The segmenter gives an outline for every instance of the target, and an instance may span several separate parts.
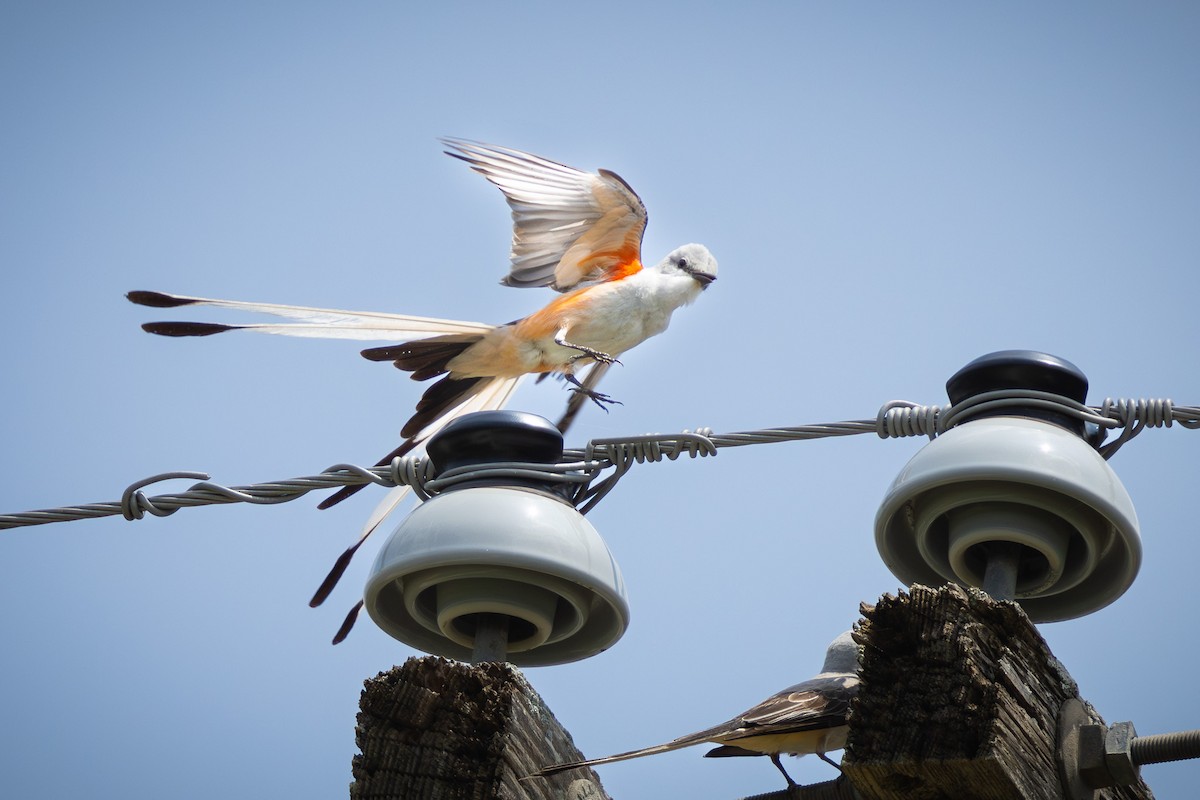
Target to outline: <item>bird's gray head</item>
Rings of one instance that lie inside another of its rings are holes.
[[[843,674],[856,673],[860,666],[860,646],[853,640],[851,631],[846,631],[838,636],[828,647],[822,673],[838,673]]]
[[[717,278],[717,261],[705,246],[693,243],[681,246],[673,251],[658,265],[663,274],[670,275],[686,275],[699,284],[701,288],[705,288]]]

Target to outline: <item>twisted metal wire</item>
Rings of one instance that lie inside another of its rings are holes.
[[[1089,407],[1054,394],[1021,389],[993,391],[977,395],[955,406],[924,406],[904,401],[893,401],[884,405],[877,416],[878,432],[881,438],[924,435],[932,438],[973,417],[1010,408],[1038,408],[1068,415],[1105,431],[1120,428],[1121,432],[1115,440],[1097,447],[1098,452],[1106,459],[1111,458],[1124,444],[1147,428],[1170,427],[1176,423],[1188,429],[1200,429],[1200,406],[1177,406],[1169,399],[1106,399],[1099,407]]]
[[[409,486],[423,500],[455,483],[487,477],[522,477],[559,483],[569,487],[568,496],[583,514],[591,510],[635,464],[713,456],[722,448],[873,433],[884,439],[926,435],[931,439],[973,416],[1017,406],[1043,408],[1073,416],[1103,431],[1121,429],[1114,441],[1096,447],[1106,459],[1146,428],[1170,427],[1176,423],[1188,429],[1200,429],[1200,406],[1175,406],[1171,400],[1105,400],[1101,406],[1091,408],[1055,395],[1024,390],[1005,390],[981,394],[955,406],[926,406],[904,401],[892,401],[881,407],[875,419],[715,434],[708,428],[667,435],[653,435],[593,440],[583,449],[565,450],[558,465],[506,463],[456,468],[435,476],[428,458],[417,457],[395,458],[390,464],[369,468],[344,463],[331,466],[320,474],[267,483],[229,487],[211,482],[204,472],[168,472],[132,483],[118,501],[0,515],[0,529],[120,515],[131,521],[146,515],[168,516],[181,508],[240,502],[267,504],[288,502],[315,490],[373,483],[384,487]],[[151,484],[176,479],[199,480],[185,491],[149,497],[141,490]],[[611,468],[612,473],[597,483],[596,478]]]

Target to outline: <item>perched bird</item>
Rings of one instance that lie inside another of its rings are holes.
[[[603,408],[617,401],[595,389],[602,375],[624,352],[666,329],[675,309],[692,302],[716,279],[717,262],[702,244],[683,244],[651,268],[641,265],[641,243],[648,216],[640,198],[618,174],[602,169],[592,174],[524,152],[458,139],[443,139],[447,154],[460,159],[504,192],[514,223],[510,270],[501,283],[516,287],[551,287],[562,294],[528,316],[502,326],[402,315],[208,299],[146,291],[129,292],[130,302],[153,307],[211,306],[277,315],[298,321],[261,324],[220,324],[193,322],[153,322],[142,325],[146,331],[165,336],[205,336],[236,330],[297,336],[403,342],[361,351],[372,361],[389,361],[418,381],[440,378],[425,391],[401,432],[404,442],[377,463],[381,465],[412,452],[451,419],[469,412],[503,407],[524,375],[557,375],[569,382],[574,393],[559,426],[564,432],[587,399]],[[356,550],[405,493],[394,489],[366,523],[359,540],[344,552],[309,604],[317,606],[328,596]],[[362,487],[346,487],[320,503],[326,509]],[[335,642],[341,640],[358,609],[354,609]]]
[[[704,754],[708,757],[746,756],[768,756],[790,785],[796,785],[779,760],[781,754],[803,755],[814,754],[841,770],[825,753],[845,747],[848,731],[847,719],[851,701],[858,690],[859,648],[847,630],[829,645],[821,672],[810,679],[781,691],[724,723],[659,745],[599,758],[547,766],[528,777],[547,776],[575,768],[594,766],[671,751],[707,742],[722,745]]]

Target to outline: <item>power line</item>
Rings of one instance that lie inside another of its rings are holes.
[[[231,503],[276,504],[298,499],[311,491],[372,483],[387,487],[410,486],[423,500],[453,482],[537,471],[538,478],[571,485],[572,500],[586,514],[635,463],[713,456],[722,448],[874,433],[881,438],[934,437],[973,416],[1001,412],[1013,406],[1049,408],[1075,417],[1093,428],[1090,438],[1106,459],[1147,427],[1170,427],[1176,423],[1190,429],[1200,428],[1200,406],[1175,406],[1171,400],[1106,400],[1099,406],[1089,407],[1056,395],[1023,389],[985,393],[954,406],[925,406],[905,401],[892,401],[882,406],[874,420],[860,420],[717,434],[708,429],[671,434],[591,440],[583,449],[566,449],[558,465],[508,463],[450,470],[435,476],[427,457],[395,458],[389,465],[367,468],[351,464],[336,464],[316,475],[229,488],[212,482],[204,472],[174,472],[158,474],[133,483],[123,493],[122,500],[0,515],[0,529],[121,515],[132,521],[147,515],[167,516],[182,508]],[[177,479],[199,480],[185,491],[147,497],[142,489],[154,483]],[[1120,428],[1120,433],[1111,442],[1103,443],[1106,433]],[[611,468],[613,472],[597,484],[594,480]]]

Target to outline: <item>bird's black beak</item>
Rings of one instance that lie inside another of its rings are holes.
[[[691,273],[691,277],[699,283],[701,284],[702,288],[707,288],[714,280],[715,282],[717,276],[712,274],[696,271]]]

